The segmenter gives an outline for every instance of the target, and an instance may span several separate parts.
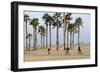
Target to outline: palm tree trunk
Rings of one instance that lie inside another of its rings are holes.
[[[49,25],[49,33],[50,35],[49,46],[51,50],[51,25]]]
[[[45,37],[44,35],[43,38],[43,49],[45,45],[45,43],[44,45]]]
[[[31,38],[29,36],[29,52],[30,50],[30,45],[31,41],[30,43]]]
[[[64,27],[63,25],[64,37],[64,51],[66,48],[66,29],[65,18],[65,13],[63,13],[64,23],[63,22]]]
[[[58,25],[57,27],[57,31],[56,42],[56,46],[58,52],[59,44],[59,36],[58,29]]]
[[[74,30],[73,32],[73,50],[74,48]]]
[[[34,29],[34,50],[36,50],[36,26]]]
[[[48,26],[46,24],[46,48],[48,48]]]
[[[37,33],[36,36],[36,48],[38,48],[37,36]],[[36,30],[37,32],[37,27]]]
[[[72,37],[73,39],[72,35],[72,31],[70,31],[70,49],[72,49]]]
[[[35,38],[36,42],[36,50],[37,48],[37,26],[36,28],[36,33],[35,31],[36,35],[36,40]]]
[[[78,25],[78,49],[80,49],[80,27]]]
[[[27,19],[26,21],[26,38],[25,36],[26,40],[26,50],[28,50],[28,48],[27,45],[28,47],[27,38],[26,39],[27,36]]]
[[[41,50],[42,48],[42,34],[41,36]]]
[[[69,33],[67,29],[67,49],[69,49]]]
[[[69,48],[69,34],[68,27],[69,23],[68,22],[66,27],[67,31],[67,49],[66,49],[68,52]]]
[[[34,42],[35,44],[34,39],[34,26],[33,29],[33,51],[34,49]]]

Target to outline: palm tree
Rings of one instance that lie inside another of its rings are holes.
[[[75,23],[73,23],[72,35],[72,39],[73,37],[72,42],[72,47],[74,50],[74,34],[76,31],[75,27]]]
[[[44,42],[43,37],[45,37],[45,30],[44,26],[40,25],[42,26],[39,26],[38,30],[38,34],[39,32],[41,36],[41,49],[44,48]],[[43,47],[42,48],[42,46],[43,46]]]
[[[55,28],[56,26],[56,46],[58,52],[59,44],[59,29],[62,25],[62,20],[61,13],[56,12],[53,16],[53,23],[52,24]]]
[[[28,39],[29,37],[29,45],[28,50],[30,50],[31,40],[32,34],[29,33],[27,36]]]
[[[33,18],[31,21],[30,25],[32,25],[34,30],[33,29],[34,41],[33,39],[34,50],[36,50],[36,47],[37,43],[36,45],[37,39],[37,33],[36,35],[37,29],[38,24],[39,26],[39,22],[38,18]]]
[[[50,20],[49,19],[49,15],[46,13],[45,13],[42,18],[43,18],[44,22],[45,20],[46,30],[46,48],[48,48],[48,25]]]
[[[65,24],[68,24],[66,25],[65,25],[65,29],[67,32],[67,50],[69,50],[69,34],[68,27],[70,23],[70,20],[72,20],[72,16],[71,18],[72,13],[67,13],[67,16],[66,14],[64,20],[65,18]],[[64,34],[65,35],[66,35],[65,31]],[[64,41],[64,43],[65,43],[65,42]]]
[[[27,21],[29,20],[29,17],[26,13],[24,16],[24,19],[26,27],[26,37],[27,37]],[[26,50],[28,50],[27,45],[28,47],[27,38],[26,39]]]
[[[73,38],[73,33],[74,23],[70,23],[68,26],[68,32],[70,32],[70,49],[72,49],[72,48],[73,40],[72,42]]]
[[[65,13],[63,13],[63,25],[64,37],[64,51],[66,48],[66,28],[65,17]]]
[[[49,14],[49,34],[50,38],[49,43],[49,49],[51,49],[51,26],[53,22],[53,16],[52,18]]]
[[[80,26],[82,26],[83,22],[81,17],[77,17],[79,18],[76,18],[75,23],[75,25],[78,29],[78,51],[82,50],[80,48]]]
[[[42,30],[43,42],[43,48],[45,48],[45,29],[42,25]]]
[[[77,31],[76,23],[73,23],[72,34],[72,39],[73,37],[72,42],[72,47],[74,50],[74,34],[78,32]]]

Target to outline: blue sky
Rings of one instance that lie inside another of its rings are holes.
[[[88,14],[80,13],[82,14],[78,13],[72,13],[71,18],[72,16],[72,18],[71,22],[75,22],[75,20],[77,17],[81,17],[83,20],[83,27],[81,27],[80,34],[80,42],[89,43],[90,41],[90,35],[91,31],[90,33],[91,28],[90,30],[91,24],[91,16],[92,15]],[[30,15],[28,16],[32,19],[33,18],[38,18],[39,20],[39,25],[43,25],[45,28],[44,20],[43,22],[42,16],[46,13],[48,12],[39,12],[29,11],[24,11],[24,14]],[[57,28],[51,30],[52,35],[51,33],[52,37],[51,35],[52,41],[51,39],[52,43],[52,44],[56,44],[56,29]],[[63,44],[63,28],[60,28],[59,31],[59,38],[60,44]],[[29,22],[27,27],[28,29],[28,33],[31,33],[33,36],[33,29],[32,25],[29,25]],[[37,34],[38,44],[40,44],[40,34]],[[77,37],[78,37],[76,33],[74,37],[75,37],[74,40],[76,44],[77,42]],[[31,45],[32,47],[33,41],[33,37],[32,35]],[[54,13],[49,12],[47,13],[50,14],[52,16]],[[25,29],[25,24],[24,26],[24,31]],[[48,35],[49,37],[49,34]],[[67,40],[66,41],[67,43]]]

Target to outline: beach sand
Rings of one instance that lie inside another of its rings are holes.
[[[66,51],[62,49],[64,48],[62,47],[61,46],[57,52],[56,48],[52,48],[51,52],[50,50],[50,55],[48,55],[47,49],[41,49],[43,50],[38,49],[40,50],[30,51],[25,51],[24,54],[24,60],[25,62],[38,61],[44,61],[57,60],[67,60],[80,59],[89,59],[90,57],[90,45],[81,45],[81,48],[82,52],[80,53],[78,53],[77,45],[74,49],[69,50],[69,53],[66,54]]]

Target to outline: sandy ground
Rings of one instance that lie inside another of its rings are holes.
[[[75,47],[75,48],[70,50],[69,53],[66,54],[66,51],[65,51],[61,48],[60,47],[58,51],[57,52],[55,48],[52,48],[51,52],[50,50],[50,55],[48,55],[47,49],[38,50],[32,51],[25,51],[24,56],[24,61],[28,62],[31,61],[41,61],[54,60],[65,60],[78,59],[85,59],[90,58],[90,49],[89,45],[87,46],[88,45],[84,45],[80,48],[82,49],[82,53],[78,53],[77,47]]]

